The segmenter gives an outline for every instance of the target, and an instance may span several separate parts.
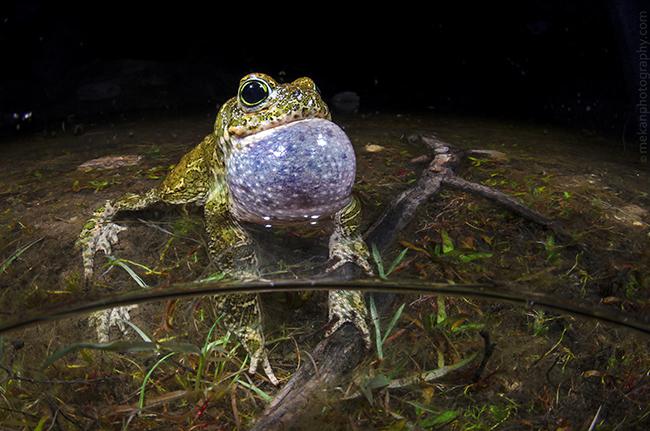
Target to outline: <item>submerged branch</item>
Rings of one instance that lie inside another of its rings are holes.
[[[471,182],[454,175],[452,176],[447,176],[442,179],[444,185],[482,197],[486,198],[497,203],[524,218],[543,226],[549,227],[553,225],[553,222],[539,213],[524,205],[512,197],[496,189],[476,183]]]
[[[412,141],[419,140],[433,152],[433,159],[424,171],[415,186],[400,194],[390,205],[383,215],[370,227],[365,236],[368,244],[373,244],[382,251],[390,246],[398,234],[412,221],[419,206],[433,198],[440,190],[442,186],[447,185],[485,197],[498,203],[528,219],[547,227],[551,227],[551,222],[542,215],[526,207],[510,197],[496,190],[461,179],[454,173],[465,153],[433,136],[413,136],[408,139]],[[280,391],[276,398],[257,421],[253,430],[284,429],[290,426],[304,409],[313,403],[314,396],[324,391],[348,370],[357,365],[363,357],[364,352],[360,351],[358,346],[363,345],[361,334],[354,328],[347,325],[320,342],[312,354],[333,371],[324,375],[318,374],[308,365],[299,370]],[[374,299],[380,314],[385,312],[393,305],[396,295],[390,293],[374,294]],[[344,279],[355,271],[347,266],[338,274]],[[480,369],[484,368],[491,353],[488,339],[488,346]],[[346,351],[345,343],[351,343]]]

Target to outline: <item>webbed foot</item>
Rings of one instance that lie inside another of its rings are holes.
[[[245,328],[251,330],[239,336],[240,341],[246,350],[250,357],[249,374],[255,374],[261,362],[264,372],[271,383],[277,386],[279,382],[274,373],[268,358],[268,352],[264,345],[264,339],[261,330],[258,331],[250,328]],[[254,352],[253,350],[254,346],[258,347]]]
[[[137,305],[129,305],[102,310],[92,313],[89,317],[89,322],[91,326],[94,326],[97,334],[98,341],[101,343],[107,343],[110,339],[110,331],[113,326],[116,326],[122,334],[126,334],[126,329],[125,322],[130,322],[130,310],[137,308]]]
[[[218,311],[225,313],[222,320],[227,329],[234,334],[249,355],[250,358],[249,373],[254,374],[261,363],[263,369],[270,382],[275,386],[279,383],[273,371],[268,358],[268,351],[266,350],[261,318],[261,313],[258,295],[254,294],[231,294],[215,297],[215,305]]]
[[[369,262],[370,253],[366,244],[361,237],[357,235],[350,237],[343,234],[337,230],[331,236],[329,242],[329,256],[331,263],[325,272],[331,272],[348,263],[353,263],[360,267],[369,276],[375,275]]]
[[[126,229],[126,227],[120,226],[111,221],[117,211],[108,200],[105,206],[95,211],[94,215],[85,225],[76,244],[82,248],[82,256],[84,271],[84,277],[87,282],[92,278],[94,270],[94,255],[101,250],[107,255],[112,254],[112,246],[116,245],[118,241],[118,234]]]
[[[352,323],[360,332],[363,338],[366,348],[371,348],[371,342],[370,331],[367,322],[368,318],[368,314],[362,294],[357,291],[336,290],[329,292],[329,319],[332,324],[326,332],[325,337],[330,336],[346,323]]]
[[[360,332],[367,348],[371,346],[370,332],[367,322],[368,312],[361,292],[340,290],[329,292],[329,317],[331,324],[325,335],[330,336],[346,323],[352,323]],[[369,276],[374,275],[369,260],[370,253],[364,239],[357,233],[353,233],[351,228],[341,221],[330,237],[329,246],[329,256],[332,263],[326,271],[331,272],[348,263],[352,263],[358,266]]]

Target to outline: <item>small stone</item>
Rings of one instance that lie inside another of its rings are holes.
[[[375,144],[367,144],[364,148],[366,152],[373,153],[377,153],[382,151],[386,148],[382,146]]]
[[[142,159],[142,155],[123,155],[121,156],[108,156],[89,160],[79,165],[77,169],[87,172],[93,170],[106,170],[119,168],[129,166],[137,165]]]
[[[633,217],[637,218],[641,218],[646,216],[648,214],[648,210],[645,209],[637,205],[633,204],[629,204],[621,208],[621,211],[628,214]]]
[[[481,157],[486,157],[494,161],[501,162],[506,162],[510,159],[508,157],[505,153],[495,150],[472,150],[470,154]]]
[[[600,301],[604,304],[610,304],[621,303],[622,301],[622,299],[618,297],[613,296],[609,296],[604,298]]]
[[[422,155],[411,159],[410,162],[411,163],[417,164],[421,163],[425,163],[431,160],[431,157],[427,155]]]
[[[617,212],[613,215],[615,219],[621,222],[637,227],[644,227],[648,225],[644,220],[648,214],[648,210],[634,204],[629,204],[620,208],[619,208]]]

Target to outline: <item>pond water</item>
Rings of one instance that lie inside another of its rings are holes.
[[[305,429],[424,429],[489,430],[493,429],[610,430],[646,429],[650,424],[650,322],[650,174],[638,155],[624,150],[624,144],[592,133],[517,122],[419,114],[373,114],[333,119],[348,133],[357,154],[357,174],[354,190],[363,205],[364,229],[370,226],[399,194],[414,185],[427,165],[428,149],[408,136],[431,133],[458,148],[499,151],[499,158],[471,156],[457,170],[462,178],[501,190],[564,226],[564,238],[480,197],[445,189],[419,208],[414,219],[389,250],[374,255],[372,261],[388,281],[509,285],[525,300],[526,291],[567,307],[563,310],[494,301],[484,297],[435,294],[399,295],[394,307],[370,327],[381,335],[361,363],[336,388],[328,390],[299,425]],[[132,307],[115,309],[108,344],[98,345],[95,310],[48,320],[67,308],[150,288],[175,289],[177,283],[222,279],[219,264],[208,257],[202,214],[195,206],[157,208],[119,219],[126,228],[110,260],[100,253],[96,259],[103,264],[93,284],[84,285],[80,251],[74,245],[80,230],[96,208],[126,192],[143,192],[157,184],[177,161],[211,130],[212,116],[158,117],[87,126],[79,137],[69,133],[25,135],[3,141],[0,167],[0,326],[35,316],[46,321],[3,333],[0,348],[0,422],[5,429],[249,429],[278,391],[262,374],[248,375],[245,352],[221,326],[210,295],[146,301]],[[322,339],[327,321],[326,294],[305,292],[264,294],[265,329],[271,362],[282,387],[310,356],[311,349]],[[305,280],[323,271],[327,258],[326,224],[307,233],[288,229],[250,227],[258,246],[262,276],[269,280]],[[572,307],[638,323],[636,330],[567,312]]]

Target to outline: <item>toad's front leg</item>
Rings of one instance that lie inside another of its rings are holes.
[[[153,189],[142,195],[132,194],[126,195],[114,202],[108,201],[101,207],[96,210],[93,215],[85,224],[80,234],[76,243],[77,247],[81,248],[84,273],[84,278],[87,283],[92,279],[94,271],[94,256],[99,251],[103,251],[107,256],[111,255],[113,246],[117,244],[118,240],[118,234],[127,228],[112,222],[120,212],[127,211],[135,211],[144,209],[155,203],[161,201],[158,189]]]
[[[361,219],[361,206],[357,198],[353,197],[350,203],[335,215],[335,227],[329,242],[329,248],[330,260],[334,262],[327,271],[332,271],[347,263],[353,263],[357,265],[368,275],[374,275],[368,259],[370,255],[368,248],[359,231],[359,227]],[[327,337],[332,334],[345,323],[352,323],[362,334],[365,344],[369,348],[371,344],[370,333],[367,322],[368,314],[362,293],[358,291],[335,290],[329,292],[329,318],[332,324],[326,334]]]
[[[209,135],[196,147],[184,156],[161,184],[142,194],[129,193],[113,202],[108,202],[102,207],[95,211],[92,217],[85,224],[77,241],[77,246],[81,248],[84,272],[84,279],[87,284],[92,281],[94,270],[94,256],[99,251],[103,251],[107,255],[112,254],[112,247],[118,243],[118,234],[127,228],[115,224],[114,220],[125,213],[143,210],[157,204],[184,204],[193,202],[202,203],[205,199],[209,190],[210,168],[206,163],[208,154],[212,154],[215,143],[214,135]],[[109,310],[98,311],[91,316],[100,341],[108,341],[110,328],[116,324],[123,331],[122,321],[130,320],[129,311],[136,306],[127,306]]]
[[[138,211],[146,209],[156,204],[184,204],[193,202],[200,203],[204,201],[209,190],[210,167],[206,165],[207,155],[212,153],[215,143],[214,135],[209,135],[196,147],[183,157],[162,183],[142,194],[129,193],[113,202],[108,202],[97,210],[84,226],[76,243],[82,250],[84,277],[87,283],[92,280],[94,269],[94,256],[99,251],[103,251],[107,255],[111,255],[112,247],[118,243],[118,234],[127,228],[115,224],[114,219],[125,212]]]
[[[229,212],[227,196],[225,192],[213,193],[205,205],[206,227],[209,237],[209,245],[211,257],[221,266],[221,270],[230,278],[241,280],[253,280],[259,278],[256,255],[250,237]],[[259,294],[232,294],[215,296],[212,301],[226,328],[235,335],[250,356],[249,374],[255,373],[260,362],[270,382],[275,385],[279,383],[272,370],[265,345],[262,323],[262,315]]]

